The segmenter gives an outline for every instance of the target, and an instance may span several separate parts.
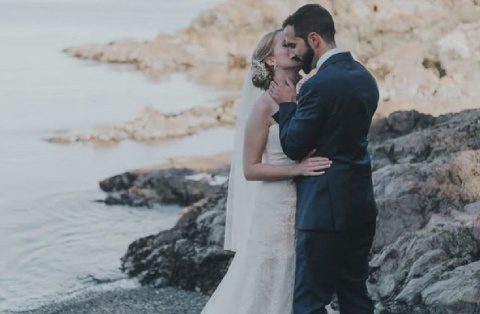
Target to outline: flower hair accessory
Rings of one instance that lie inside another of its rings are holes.
[[[252,72],[262,80],[266,80],[269,76],[270,75],[270,71],[268,70],[266,65],[265,62],[263,62],[259,60],[252,60]]]

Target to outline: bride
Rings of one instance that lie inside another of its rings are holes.
[[[203,310],[201,314],[286,314],[292,312],[292,307],[295,265],[295,220],[296,190],[292,178],[296,176],[321,176],[331,163],[328,159],[319,157],[309,157],[299,163],[292,161],[283,153],[280,142],[278,125],[272,117],[278,106],[266,91],[273,79],[298,83],[300,64],[289,57],[289,50],[284,45],[284,36],[282,30],[276,30],[265,35],[258,44],[252,56],[252,66],[246,80],[240,103],[228,195],[225,240],[225,249],[236,252],[228,271]]]

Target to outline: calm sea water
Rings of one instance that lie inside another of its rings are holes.
[[[94,43],[102,43],[126,37],[149,39],[159,32],[170,33],[184,26],[201,11],[222,1],[218,0],[96,0],[0,0],[0,265],[0,311],[35,308],[42,304],[91,290],[136,286],[136,281],[125,279],[118,268],[129,243],[137,238],[171,227],[176,220],[179,207],[165,206],[152,209],[108,206],[91,201],[104,196],[98,187],[98,180],[127,170],[160,163],[170,157],[182,155],[206,155],[230,150],[234,131],[227,129],[211,130],[183,139],[151,144],[127,142],[108,148],[96,147],[91,144],[57,145],[47,143],[42,139],[60,132],[85,132],[98,123],[114,123],[131,120],[143,107],[150,104],[165,112],[175,112],[197,105],[214,106],[222,92],[211,87],[196,85],[179,74],[160,82],[152,82],[128,66],[107,65],[71,58],[60,51],[66,47]]]

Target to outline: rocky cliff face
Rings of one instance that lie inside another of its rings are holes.
[[[371,270],[369,288],[376,302],[377,313],[476,313],[480,308],[480,170],[480,144],[478,140],[480,133],[480,110],[470,110],[436,117],[412,111],[394,113],[373,123],[371,131],[371,152],[374,168],[374,187],[379,210],[378,227],[370,264]],[[137,276],[142,282],[159,286],[166,285],[176,285],[186,289],[194,289],[208,294],[214,290],[228,267],[233,254],[223,251],[223,237],[225,218],[225,204],[227,187],[225,183],[216,193],[186,208],[183,216],[174,228],[133,242],[122,259],[122,269],[131,276]]]
[[[377,115],[383,117],[394,111],[415,109],[421,112],[436,115],[477,107],[480,102],[480,90],[475,87],[480,79],[480,4],[475,0],[430,0],[422,1],[410,0],[393,2],[384,0],[365,0],[352,2],[347,0],[324,0],[318,2],[328,8],[336,21],[338,45],[349,49],[377,78],[381,92],[381,102]],[[92,59],[104,62],[133,64],[140,70],[154,77],[166,75],[175,71],[183,71],[195,80],[224,87],[240,89],[244,70],[248,64],[250,55],[261,34],[279,27],[284,18],[301,5],[313,1],[273,0],[229,0],[211,10],[204,12],[187,27],[173,35],[160,35],[148,42],[138,42],[134,40],[125,40],[102,45],[92,45],[65,49],[67,53],[75,57]]]

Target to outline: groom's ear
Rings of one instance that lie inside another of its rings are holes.
[[[310,32],[307,37],[307,40],[309,44],[313,49],[317,49],[322,46],[323,42],[323,39],[318,33],[314,32]]]

